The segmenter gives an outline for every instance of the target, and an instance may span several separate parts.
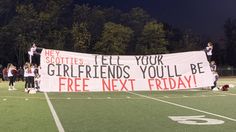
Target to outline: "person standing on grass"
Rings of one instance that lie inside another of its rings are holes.
[[[28,78],[28,69],[29,63],[27,61],[24,66],[24,73],[25,87],[25,92],[28,92],[28,81],[29,83]]]
[[[35,87],[37,91],[40,91],[40,83],[41,79],[40,81],[40,76],[37,72],[35,75],[35,77],[34,82],[35,80],[34,84],[35,82]]]
[[[211,62],[212,54],[213,46],[212,42],[208,42],[207,47],[206,46],[205,51],[207,56],[207,60],[210,62]]]
[[[17,72],[18,72],[18,80],[20,81],[24,81],[24,69],[21,67],[20,66]]]
[[[18,72],[15,66],[15,69],[12,70],[13,78],[14,86],[15,84],[15,83],[17,80]]]
[[[16,90],[14,86],[14,74],[13,76],[15,69],[16,71],[16,67],[12,64],[8,64],[7,71],[8,71],[9,85],[9,89],[8,87],[9,92],[11,90]]]
[[[29,89],[34,89],[34,79],[35,75],[34,68],[32,64],[28,64],[27,75],[28,73],[28,91],[29,93]]]

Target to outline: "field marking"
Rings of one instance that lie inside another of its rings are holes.
[[[86,98],[71,98],[70,100],[133,100],[131,99],[136,100],[145,100],[145,98],[133,98],[129,97],[117,98],[105,97],[107,98],[93,98],[90,97]],[[69,100],[67,98],[49,98],[52,100]]]
[[[70,97],[63,97],[65,98],[59,97],[60,98],[56,97],[51,97],[50,100],[89,100],[87,99],[96,100],[129,100],[127,99],[132,100],[141,100],[146,98],[136,98],[128,96],[129,97],[117,98],[110,98],[108,99],[107,97],[101,98],[96,98],[98,97],[92,98],[93,97],[82,98],[74,97],[76,98]],[[158,99],[171,98],[169,99],[182,98],[199,98],[214,97],[218,97],[231,96],[235,96],[236,94],[232,93],[227,93],[220,91],[215,92],[214,94],[202,96],[203,95],[195,96],[188,96],[184,95],[182,96],[161,96],[157,97]],[[0,98],[3,99],[3,98],[16,99],[21,99],[25,100],[26,97],[20,96],[1,96]],[[27,97],[27,99],[34,99],[45,100],[45,97]]]
[[[7,98],[11,98],[14,99],[12,98],[19,99],[23,99],[27,98],[24,96],[2,96],[1,97]],[[30,99],[41,99],[45,100],[45,98],[43,97],[26,97]]]
[[[48,96],[46,92],[44,94],[47,101],[49,107],[52,114],[57,127],[59,132],[65,132],[63,127],[59,119],[59,117],[58,117],[56,112]]]
[[[212,113],[210,112],[205,111],[190,107],[175,103],[163,100],[156,98],[155,98],[148,96],[136,93],[130,92],[126,92],[140,97],[146,98],[157,101],[168,104],[176,106],[187,109],[203,113],[210,115],[211,115],[225,119],[236,122],[236,119],[235,119],[221,115]]]

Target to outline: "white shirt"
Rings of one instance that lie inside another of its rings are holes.
[[[24,77],[28,77],[28,71],[27,73],[28,68],[24,68]]]
[[[214,48],[210,47],[206,47],[207,53],[206,51],[207,55],[210,55],[208,56],[212,55],[212,49]]]
[[[35,76],[34,71],[36,69],[32,68],[29,68],[31,69],[27,69],[28,78],[29,77],[34,77]]]
[[[216,71],[217,67],[215,64],[211,65],[213,64],[210,65],[211,71]]]
[[[13,76],[12,72],[13,68],[10,67],[8,70],[8,77],[12,77]]]
[[[31,47],[30,51],[28,51],[28,54],[32,56],[33,56],[34,52],[35,52],[37,47]]]

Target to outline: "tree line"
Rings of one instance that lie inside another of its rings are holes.
[[[139,7],[130,9],[129,11],[123,11],[112,7],[108,8],[97,6],[92,6],[88,4],[80,4],[79,2],[72,0],[5,0],[0,2],[0,64],[5,64],[9,62],[14,63],[19,66],[23,65],[27,60],[27,52],[33,42],[37,44],[38,47],[87,53],[96,53],[114,55],[155,54],[160,54],[187,51],[196,50],[202,50],[209,40],[195,34],[190,30],[176,28],[166,23],[160,21],[150,16],[146,11]],[[229,19],[225,24],[225,28],[227,43],[223,56],[214,56],[223,64],[236,65],[235,60],[226,60],[222,63],[221,58],[232,56],[228,52],[235,53],[236,36],[234,35],[236,30],[236,23]],[[220,47],[215,49],[220,51],[221,51]]]

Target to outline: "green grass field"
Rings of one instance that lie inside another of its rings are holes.
[[[65,132],[236,132],[236,87],[235,87],[226,92],[220,91],[215,92],[209,90],[187,91],[149,92],[140,92],[130,93],[126,92],[102,93],[98,92],[88,93],[47,93],[56,113]],[[31,95],[23,92],[23,82],[17,82],[16,85],[17,91],[8,91],[7,82],[0,82],[0,132],[57,132],[58,129],[46,99],[44,93],[39,93]],[[199,124],[182,124],[172,120],[169,116],[206,116],[203,119],[209,118],[213,123],[213,124],[207,124],[205,120],[191,119],[191,121],[195,121]],[[219,85],[226,84],[232,84],[236,86],[236,78],[221,78],[219,81]],[[215,121],[223,121],[223,124],[215,124]]]

